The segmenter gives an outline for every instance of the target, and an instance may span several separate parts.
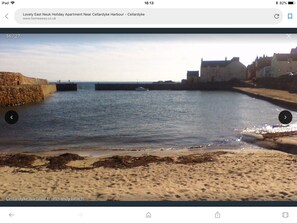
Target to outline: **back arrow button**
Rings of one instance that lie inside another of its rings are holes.
[[[8,13],[5,15],[6,19],[8,19]]]

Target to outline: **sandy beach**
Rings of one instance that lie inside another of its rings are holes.
[[[108,156],[81,156],[71,153],[64,153],[59,155],[25,154],[3,154],[0,158],[0,200],[58,200],[143,201],[231,201],[247,200],[252,201],[297,201],[297,156],[291,154],[278,151],[262,149],[243,149],[239,150],[221,149],[219,150],[188,150],[176,152],[171,152],[133,153]]]

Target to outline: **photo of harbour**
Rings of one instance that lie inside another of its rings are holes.
[[[15,36],[0,35],[1,56],[0,63],[0,201],[63,201],[277,201],[297,201],[297,195],[297,54],[296,35],[272,34],[23,34]]]

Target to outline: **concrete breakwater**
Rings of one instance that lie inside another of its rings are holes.
[[[166,84],[150,83],[105,83],[103,84],[95,84],[95,90],[134,90],[139,87],[141,87],[145,88],[149,90],[186,90],[186,85],[184,85],[180,83],[170,83]]]
[[[7,72],[0,72],[0,107],[16,106],[25,104],[30,103],[41,102],[49,95],[56,91],[56,85],[52,84],[48,84],[47,80],[27,77],[19,73]]]
[[[149,90],[232,90],[234,86],[239,87],[247,87],[247,84],[243,82],[236,80],[231,80],[233,81],[220,82],[200,83],[196,84],[178,83],[124,83],[99,83],[95,84],[95,90],[134,90],[139,87],[141,87],[145,88]]]
[[[58,83],[56,84],[57,90],[58,91],[77,91],[77,84],[75,83]]]

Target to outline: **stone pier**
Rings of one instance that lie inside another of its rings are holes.
[[[56,84],[49,84],[47,80],[43,79],[34,78],[26,77],[20,73],[8,72],[0,72],[0,107],[16,106],[25,104],[30,103],[42,102],[45,98],[56,91]]]

